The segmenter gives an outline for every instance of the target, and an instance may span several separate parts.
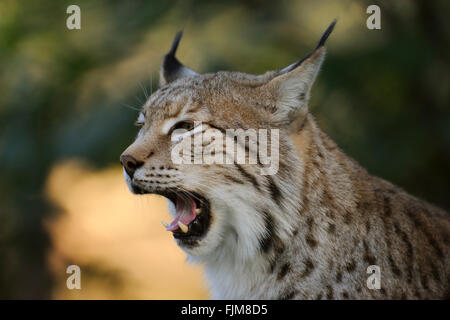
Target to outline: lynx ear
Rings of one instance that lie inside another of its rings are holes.
[[[165,56],[161,65],[160,72],[160,86],[171,82],[177,79],[188,76],[195,76],[199,74],[181,64],[175,56],[176,51],[178,47],[183,32],[179,31],[176,35],[173,42],[172,46],[169,52]]]
[[[272,121],[275,125],[288,127],[289,131],[297,131],[303,123],[304,118],[307,113],[307,105],[311,88],[323,62],[325,55],[325,42],[335,26],[336,19],[327,29],[321,38],[317,46],[313,52],[297,62],[279,71],[277,76],[268,82],[265,86],[275,97],[276,103]]]

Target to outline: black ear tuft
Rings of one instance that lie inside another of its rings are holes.
[[[302,64],[305,60],[309,58],[319,49],[324,46],[325,43],[329,36],[333,30],[337,22],[336,18],[329,26],[323,34],[320,39],[314,51],[298,61],[279,71],[279,74],[283,74],[289,72],[293,70]]]
[[[334,19],[332,23],[329,26],[321,37],[315,50],[316,50],[324,45],[329,36],[333,30],[337,22],[337,19]]]
[[[182,65],[175,56],[179,43],[183,34],[182,30],[176,34],[170,50],[165,56],[163,60],[162,69],[163,71],[163,75],[166,81],[166,82],[170,82],[174,80],[176,77],[178,70],[179,70],[183,67]]]
[[[170,55],[174,57],[180,41],[183,34],[183,30],[180,30],[175,36],[175,37],[170,50],[167,55]]]
[[[160,78],[160,83],[165,84],[173,81],[181,77],[186,76],[192,76],[198,74],[186,67],[182,64],[180,62],[175,56],[179,43],[183,34],[182,30],[176,34],[170,50],[164,57],[161,67]]]

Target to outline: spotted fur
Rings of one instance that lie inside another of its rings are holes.
[[[250,299],[402,299],[449,298],[449,215],[442,210],[410,195],[403,190],[380,178],[372,176],[355,161],[341,151],[333,141],[320,129],[307,108],[310,90],[325,55],[324,43],[331,30],[327,30],[326,36],[309,56],[286,68],[257,76],[234,72],[220,72],[200,75],[182,65],[174,56],[180,36],[164,61],[161,74],[161,88],[148,99],[141,113],[145,121],[135,141],[123,154],[132,156],[142,164],[132,178],[125,174],[128,184],[136,183],[149,192],[162,188],[183,188],[202,194],[210,200],[212,220],[207,236],[190,246],[180,245],[191,261],[203,264],[213,298]],[[260,174],[260,164],[174,165],[169,154],[173,146],[168,134],[172,125],[184,119],[196,120],[206,124],[206,129],[276,128],[280,130],[279,169],[275,175],[265,176]],[[371,290],[366,286],[368,265],[378,265],[381,269],[381,290]]]

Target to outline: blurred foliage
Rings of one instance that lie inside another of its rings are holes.
[[[137,133],[132,124],[137,113],[129,105],[138,108],[144,99],[143,88],[149,91],[157,89],[159,62],[177,30],[184,28],[185,34],[178,55],[187,65],[200,72],[210,72],[222,69],[259,73],[286,66],[309,52],[325,28],[336,16],[340,20],[328,43],[328,56],[312,94],[311,110],[324,130],[346,151],[370,171],[399,185],[411,193],[449,209],[450,161],[450,110],[449,106],[450,70],[450,31],[447,1],[375,1],[382,9],[382,30],[367,30],[365,8],[374,1],[198,1],[86,1],[24,1],[2,0],[0,7],[0,298],[45,298],[51,296],[52,276],[48,270],[46,256],[50,243],[43,225],[43,220],[58,211],[47,198],[43,187],[51,168],[64,159],[79,158],[99,169],[117,163],[119,155]],[[66,6],[77,3],[81,8],[82,29],[70,31],[66,27]]]

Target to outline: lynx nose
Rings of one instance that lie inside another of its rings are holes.
[[[144,164],[144,162],[136,160],[133,156],[129,155],[121,155],[120,160],[121,163],[125,169],[125,170],[130,177],[131,178],[133,178],[133,176],[136,170]]]

